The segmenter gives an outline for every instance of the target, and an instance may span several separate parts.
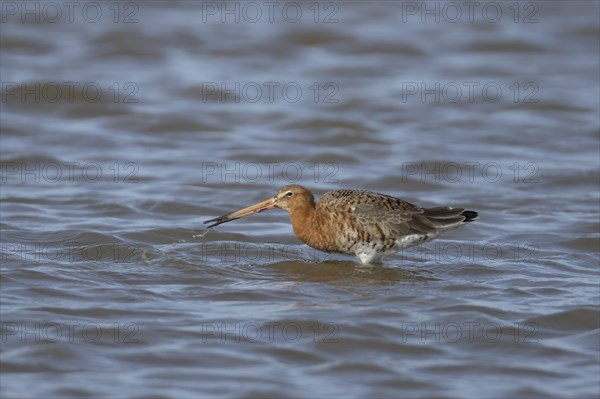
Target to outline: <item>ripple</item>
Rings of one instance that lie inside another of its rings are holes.
[[[479,41],[468,46],[468,50],[483,52],[503,52],[530,53],[537,53],[546,51],[544,47],[530,42],[518,41]]]
[[[534,323],[542,328],[550,330],[550,331],[555,330],[563,332],[584,332],[593,330],[597,330],[600,323],[600,314],[597,308],[579,308],[577,309],[567,310],[529,318],[526,322]]]

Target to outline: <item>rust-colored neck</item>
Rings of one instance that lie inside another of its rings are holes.
[[[309,240],[311,233],[314,234],[315,210],[315,205],[314,200],[310,197],[310,201],[306,201],[301,204],[290,211],[290,216],[294,232],[299,239],[305,243]]]

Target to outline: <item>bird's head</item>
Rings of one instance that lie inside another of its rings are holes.
[[[289,185],[281,188],[274,197],[256,204],[222,216],[217,218],[205,221],[204,224],[213,222],[208,228],[257,213],[274,208],[279,208],[291,213],[300,208],[309,207],[314,206],[314,198],[311,192],[303,186],[297,185]]]

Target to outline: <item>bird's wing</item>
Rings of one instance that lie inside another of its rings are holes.
[[[381,204],[364,204],[356,205],[352,211],[358,223],[366,226],[375,225],[379,226],[383,231],[394,236],[409,234],[427,234],[437,232],[435,231],[455,227],[463,223],[465,219],[463,213],[466,209],[462,208],[439,207],[433,208],[418,208],[406,202],[407,206],[396,209],[389,209],[380,205]]]
[[[397,237],[405,234],[426,233],[435,229],[433,225],[427,224],[426,218],[419,216],[425,213],[423,209],[401,199],[374,192],[355,190],[338,190],[324,194],[319,203],[323,206],[341,211],[350,215],[357,225],[362,226],[366,231],[372,230],[379,231],[386,237]]]
[[[351,208],[351,212],[354,216],[358,224],[367,228],[376,226],[383,231],[386,236],[393,236],[397,237],[401,235],[416,233],[424,233],[431,230],[425,226],[421,226],[417,223],[415,218],[423,213],[420,208],[410,209],[411,207],[390,209],[377,203],[367,203],[365,204],[358,204]]]
[[[319,201],[323,206],[350,214],[355,223],[362,226],[367,230],[379,230],[384,236],[397,237],[408,234],[428,234],[440,229],[452,228],[461,224],[465,221],[464,208],[437,207],[431,208],[421,208],[398,198],[374,192],[358,190],[338,190],[327,193],[322,197],[323,201]]]

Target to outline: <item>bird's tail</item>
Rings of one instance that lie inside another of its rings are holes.
[[[479,217],[478,212],[469,210],[466,210],[460,214],[465,217],[464,221],[462,222],[468,222],[476,220]]]
[[[450,229],[474,220],[478,217],[478,213],[474,211],[466,210],[463,208],[436,207],[434,208],[425,208],[423,214],[417,216],[418,219],[433,228],[438,229]]]

